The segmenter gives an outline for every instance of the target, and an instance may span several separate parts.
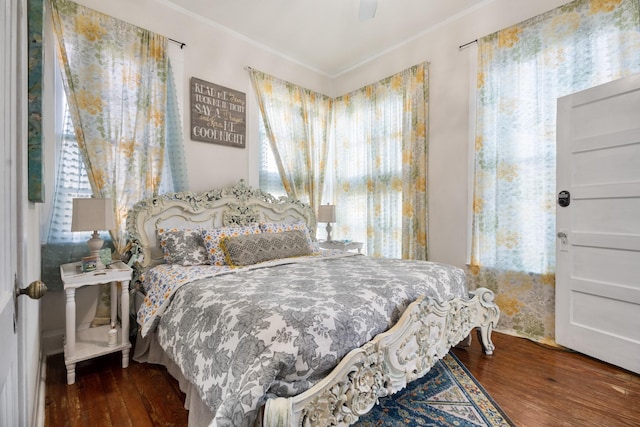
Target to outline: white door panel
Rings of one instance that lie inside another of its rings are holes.
[[[636,220],[640,217],[640,206],[631,198],[610,195],[606,200],[601,198],[579,199],[573,203],[575,208],[588,211],[590,215],[585,215],[575,219],[574,228],[580,230],[590,230],[596,227],[600,227],[599,232],[610,234],[622,234],[632,240],[634,236],[627,236],[630,234],[640,235],[640,221]],[[611,203],[616,204],[617,208],[614,210],[611,209]],[[573,194],[575,198],[575,192]]]
[[[630,107],[640,105],[640,92],[630,87],[638,80],[638,75],[597,86],[571,95],[563,98],[572,98],[573,110],[570,126],[573,140],[572,146],[576,151],[584,149],[581,139],[613,134],[614,135],[626,131],[638,130],[638,111]]]
[[[628,266],[637,266],[640,261],[640,254],[634,250],[622,250],[599,247],[595,246],[607,242],[602,242],[597,240],[606,240],[586,236],[585,234],[579,236],[575,236],[570,240],[576,239],[572,245],[573,253],[573,267],[571,271],[571,279],[575,280],[581,278],[607,283],[618,284],[638,289],[638,270],[629,269]],[[585,243],[579,241],[584,237]],[[604,236],[610,239],[612,236]],[[588,244],[592,246],[585,246]]]
[[[11,295],[6,292],[3,285],[2,295],[0,303],[0,339],[2,343],[2,351],[0,351],[0,426],[6,427],[18,425],[17,401],[14,399],[18,392],[17,375],[18,370],[17,363],[17,343],[13,328],[8,326],[13,324],[13,310],[11,307],[13,303]]]
[[[16,398],[19,394],[18,373],[18,354],[17,335],[14,329],[15,320],[13,292],[15,274],[17,270],[16,257],[17,246],[16,225],[16,204],[15,197],[16,175],[17,117],[16,113],[17,51],[17,2],[6,0],[0,0],[0,31],[2,35],[0,43],[0,157],[2,163],[0,174],[0,248],[0,344],[2,348],[0,352],[0,427],[19,426],[18,402]]]
[[[570,191],[571,203],[566,207],[557,206],[557,230],[566,234],[566,239],[557,238],[556,310],[556,341],[560,344],[640,374],[640,275],[637,270],[640,263],[640,74],[560,98],[558,102],[557,191]]]
[[[635,181],[639,179],[640,170],[634,162],[640,152],[640,147],[636,145],[627,146],[621,145],[609,147],[604,147],[586,152],[579,152],[574,155],[575,166],[573,179],[585,185],[594,184],[621,183],[631,181]],[[610,143],[612,141],[601,141]]]

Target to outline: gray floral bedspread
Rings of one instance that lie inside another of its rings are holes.
[[[456,267],[430,262],[370,258],[365,256],[353,256],[317,260],[249,270],[197,280],[178,289],[158,324],[158,341],[167,353],[179,366],[187,379],[197,386],[199,394],[215,415],[211,426],[252,426],[260,407],[271,396],[292,396],[304,391],[329,373],[345,354],[365,343],[394,324],[408,305],[422,294],[445,300],[467,295],[464,272]]]

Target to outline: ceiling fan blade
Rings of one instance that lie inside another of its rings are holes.
[[[375,15],[377,6],[377,0],[360,0],[359,18],[361,22],[362,21],[373,19]]]

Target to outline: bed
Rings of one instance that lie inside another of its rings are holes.
[[[449,265],[422,261],[376,259],[355,253],[319,249],[315,240],[316,218],[309,205],[284,197],[277,198],[241,181],[236,185],[199,194],[188,192],[167,194],[138,202],[128,214],[127,223],[136,290],[138,333],[134,355],[136,361],[164,364],[185,393],[190,426],[254,425],[275,426],[311,426],[352,425],[375,405],[379,398],[395,393],[424,374],[454,346],[470,341],[470,333],[476,328],[486,355],[494,352],[490,334],[500,315],[491,290],[479,289],[468,293],[463,270]]]

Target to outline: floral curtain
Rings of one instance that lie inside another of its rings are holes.
[[[428,216],[427,202],[428,118],[428,63],[422,63],[334,100],[333,111],[335,133],[331,160],[334,178],[331,186],[336,207],[337,219],[334,236],[338,238],[365,241],[367,254],[372,256],[426,260]]]
[[[577,0],[549,12],[480,39],[478,43],[478,78],[472,245],[470,272],[472,287],[485,286],[496,292],[497,302],[501,309],[500,329],[539,341],[555,343],[555,233],[556,103],[558,97],[640,72],[640,9],[638,0]]]
[[[52,199],[49,208],[48,221],[43,223],[41,235],[45,238],[42,248],[42,267],[41,276],[50,290],[59,290],[63,287],[59,272],[59,265],[77,261],[88,254],[87,241],[91,236],[91,232],[71,232],[72,199],[79,197],[91,197],[92,192],[83,158],[78,146],[66,99],[63,95],[57,102],[64,106],[59,108],[62,118],[56,117],[56,126],[60,128],[56,130],[56,148],[57,156],[55,166],[56,181],[52,193]],[[181,123],[175,90],[175,85],[170,66],[166,118],[166,144],[164,166],[160,189],[160,193],[188,190],[188,184],[186,162],[182,137]],[[105,242],[105,246],[113,250],[113,243],[109,237]],[[56,84],[62,85],[60,77]]]
[[[268,75],[250,68],[250,77],[255,90],[265,130],[285,191],[289,197],[306,202],[316,211],[321,202],[325,176],[325,166],[331,121],[331,98]]]
[[[168,63],[166,51],[166,38],[66,0],[51,0],[54,28],[58,41],[59,60],[63,65],[63,82],[77,141],[87,170],[93,194],[98,197],[109,197],[114,199],[116,227],[111,233],[117,253],[123,253],[126,245],[125,227],[128,209],[137,201],[157,193],[163,167],[165,143],[165,110],[167,102],[167,81]]]

